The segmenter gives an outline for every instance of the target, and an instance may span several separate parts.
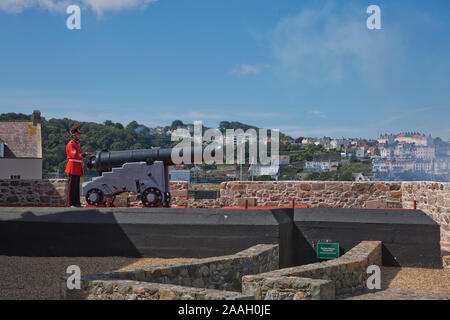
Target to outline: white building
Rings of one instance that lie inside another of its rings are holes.
[[[339,139],[335,139],[331,140],[330,144],[330,148],[333,149],[339,149],[345,146],[349,145],[349,140],[347,139],[341,138],[337,138]]]
[[[360,148],[356,150],[356,157],[359,159],[363,159],[365,156],[365,152],[364,148]]]
[[[422,172],[431,173],[433,166],[433,162],[431,161],[421,160],[417,160],[419,161],[415,161],[415,162],[414,170],[417,171]]]
[[[390,147],[380,147],[380,154],[381,158],[388,159],[390,159],[394,157],[394,149]]]
[[[409,160],[413,159],[414,155],[413,151],[413,147],[409,144],[403,144],[403,143],[397,145],[394,150],[394,156],[396,160]]]
[[[414,154],[417,159],[431,160],[435,158],[435,148],[433,147],[424,147],[420,146],[416,148],[415,147]]]
[[[388,172],[389,170],[389,166],[386,162],[382,161],[372,162],[372,171],[375,172]]]
[[[330,167],[330,162],[318,161],[306,161],[305,164],[305,171],[310,172],[325,172],[329,171]]]
[[[431,140],[431,136],[427,136],[423,134],[413,133],[400,133],[395,139],[395,141],[402,143],[414,144],[418,146],[426,146],[429,144],[429,140]]]
[[[279,172],[279,165],[273,165],[253,164],[249,170],[250,175],[255,176],[263,176],[265,175],[273,177],[271,178],[275,178],[278,176]]]
[[[450,172],[450,158],[448,157],[443,157],[441,158],[436,158],[433,162],[433,173],[436,174],[449,174]]]

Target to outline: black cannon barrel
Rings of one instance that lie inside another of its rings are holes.
[[[112,168],[119,167],[128,162],[146,162],[150,164],[156,161],[163,161],[165,165],[173,165],[172,156],[172,151],[175,149],[169,148],[163,149],[144,149],[120,151],[101,151],[88,159],[87,166],[90,169],[94,169],[99,173],[110,170]],[[194,163],[194,149],[192,150],[190,158],[190,163]],[[183,148],[177,148],[179,156],[183,155]],[[195,149],[201,153],[203,149]]]

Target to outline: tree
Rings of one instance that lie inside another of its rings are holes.
[[[180,127],[183,127],[184,125],[184,123],[180,120],[177,120],[173,121],[170,127],[171,130],[174,130]]]

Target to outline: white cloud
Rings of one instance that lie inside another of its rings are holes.
[[[157,2],[159,0],[69,0],[0,0],[0,10],[10,13],[20,13],[28,9],[35,8],[41,8],[50,11],[65,12],[68,5],[75,4],[82,6],[80,7],[90,9],[100,15],[108,11],[119,11],[127,9],[144,8],[149,4]]]
[[[221,114],[207,112],[191,111],[190,112],[184,113],[166,113],[161,116],[161,118],[166,119],[196,120],[201,121],[207,119],[205,120],[218,119],[223,119],[225,115]]]
[[[309,113],[310,115],[320,118],[327,118],[326,114],[319,110],[310,110]]]
[[[255,65],[247,64],[243,64],[234,68],[231,73],[235,74],[244,75],[256,74],[260,73],[263,69],[270,67],[270,65],[266,64],[253,64]]]
[[[47,0],[0,0],[0,10],[5,11],[8,13],[20,13],[27,9],[34,7],[39,7],[51,11],[60,11],[65,3],[67,1]]]
[[[337,137],[342,136],[353,136],[353,137],[365,134],[367,135],[367,128],[361,128],[345,126],[336,126],[338,127],[329,126],[325,127],[317,126],[314,127],[310,126],[281,125],[279,127],[280,131],[293,137],[308,136],[322,137],[325,136]]]
[[[105,11],[119,11],[124,9],[128,9],[141,8],[145,7],[149,4],[157,2],[157,0],[81,0],[85,5],[89,7],[94,11],[99,14]]]
[[[301,78],[311,82],[338,81],[345,78],[349,73],[356,72],[370,77],[392,64],[402,50],[398,35],[393,29],[373,30],[368,30],[365,24],[367,15],[363,6],[357,8],[336,8],[328,3],[319,9],[304,9],[296,15],[281,19],[269,36],[271,49],[280,69],[295,77]]]

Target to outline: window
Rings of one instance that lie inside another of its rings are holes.
[[[21,179],[21,176],[19,175],[11,175],[10,178],[12,180],[17,180]]]
[[[4,142],[2,141],[0,141],[0,158],[4,158]]]

